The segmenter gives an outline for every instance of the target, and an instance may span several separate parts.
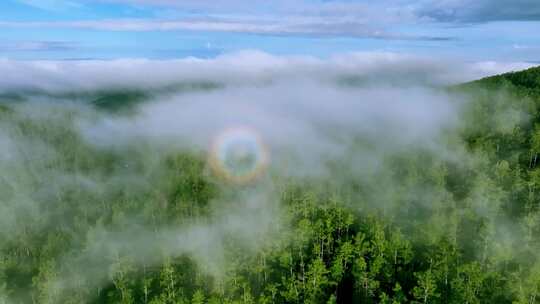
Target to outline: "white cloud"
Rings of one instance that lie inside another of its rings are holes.
[[[91,90],[111,88],[154,88],[187,82],[210,81],[237,86],[259,84],[278,79],[296,79],[309,78],[327,82],[347,78],[360,78],[367,81],[376,81],[380,79],[403,83],[427,82],[434,85],[441,85],[471,80],[490,75],[530,67],[530,63],[481,62],[469,63],[408,55],[404,54],[375,52],[338,54],[328,59],[323,59],[307,56],[276,56],[257,51],[244,51],[238,53],[223,55],[213,59],[190,58],[170,60],[122,59],[108,61],[98,60],[76,61],[20,61],[0,58],[0,92],[17,89],[39,89],[54,92],[80,90]]]
[[[170,143],[180,138],[189,139],[181,141],[203,148],[214,134],[227,126],[250,125],[261,131],[273,147],[287,147],[297,155],[309,145],[311,151],[340,153],[333,141],[320,140],[320,129],[359,130],[391,146],[424,138],[431,138],[445,122],[451,121],[454,111],[447,99],[435,90],[422,88],[437,85],[445,85],[532,66],[525,63],[507,63],[487,62],[467,63],[392,53],[359,53],[339,54],[327,59],[304,56],[275,56],[256,51],[247,51],[209,59],[190,58],[174,60],[125,59],[108,61],[28,61],[0,60],[0,91],[20,93],[20,89],[43,90],[53,93],[121,89],[138,89],[153,93],[155,102],[143,105],[140,115],[135,120],[114,118],[83,126],[85,137],[96,143],[117,144],[139,138],[144,138]],[[198,91],[167,91],[165,95],[151,90],[201,82],[219,84],[218,90]],[[315,153],[311,158],[305,158],[311,168],[316,168],[323,155]]]
[[[389,32],[380,27],[375,27],[351,17],[330,18],[322,17],[290,17],[284,22],[278,18],[238,18],[210,17],[200,18],[160,20],[152,19],[118,19],[71,21],[0,21],[0,28],[65,28],[86,29],[104,31],[195,31],[230,32],[269,35],[287,35],[342,36],[383,39],[397,39],[408,40],[417,39],[421,40],[440,39],[448,39],[444,37],[427,37],[401,34]]]

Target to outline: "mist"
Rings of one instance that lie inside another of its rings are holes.
[[[5,76],[0,79],[0,92],[11,92],[19,90],[40,90],[51,93],[116,89],[143,89],[160,88],[184,82],[192,83],[197,81],[214,82],[231,86],[250,86],[264,84],[274,80],[282,81],[293,80],[315,80],[325,82],[341,78],[374,82],[414,85],[419,82],[425,85],[443,85],[468,81],[495,74],[532,67],[534,64],[523,62],[465,62],[450,58],[440,59],[388,52],[354,52],[335,55],[326,59],[309,56],[277,56],[255,50],[247,50],[240,52],[222,55],[212,59],[201,59],[193,57],[171,60],[134,59],[62,61],[20,61],[9,59],[0,59],[0,73]]]
[[[0,105],[0,142],[0,249],[7,249],[17,240],[31,240],[33,234],[42,231],[59,231],[57,242],[70,244],[56,255],[58,263],[51,274],[42,269],[46,278],[41,291],[41,303],[58,303],[64,296],[76,294],[82,302],[91,300],[94,295],[87,290],[98,291],[121,279],[117,275],[132,268],[156,268],[171,259],[188,256],[209,276],[224,281],[234,264],[227,250],[233,247],[249,257],[269,249],[284,246],[293,240],[283,210],[281,193],[290,179],[298,183],[326,180],[337,185],[342,181],[363,184],[361,192],[343,186],[345,202],[356,213],[366,215],[377,212],[396,220],[406,232],[412,230],[410,221],[424,222],[442,235],[453,224],[444,218],[444,205],[452,202],[451,193],[428,183],[408,184],[407,180],[396,177],[391,159],[408,156],[425,157],[425,164],[451,163],[472,168],[482,167],[482,157],[468,150],[458,137],[465,123],[463,113],[471,107],[471,97],[448,90],[449,85],[525,65],[457,64],[394,54],[348,54],[325,60],[307,57],[279,57],[257,52],[246,52],[207,60],[193,58],[174,61],[131,60],[74,62],[30,62],[0,61],[0,70],[5,77],[0,80],[0,90],[6,94]],[[205,163],[212,143],[226,128],[246,127],[259,135],[270,152],[269,167],[248,184],[238,185],[222,180]],[[492,185],[473,184],[467,201],[478,215],[487,218],[494,226],[491,234],[496,241],[492,254],[501,246],[511,250],[508,241],[521,243],[515,225],[496,212],[497,207],[486,193]],[[86,93],[145,89],[149,94],[127,112],[109,112],[94,106]],[[174,182],[187,180],[204,189],[191,196],[175,190],[173,198],[167,196]],[[174,89],[179,83],[218,83],[215,87],[199,89]],[[154,218],[167,218],[167,212],[189,212],[189,217],[156,222]],[[507,130],[512,130],[527,119],[503,119]],[[62,206],[88,218],[72,218],[70,213],[61,214]],[[110,211],[114,214],[104,222],[90,220]],[[424,220],[413,210],[428,210],[433,216]],[[184,166],[183,160],[186,154],[197,160],[194,165]],[[5,296],[17,303],[24,291]],[[22,100],[9,98],[9,93],[21,91]],[[522,109],[511,109],[508,117],[522,115]],[[191,205],[195,202],[206,204],[205,212]],[[80,96],[61,95],[68,92],[86,92]],[[418,176],[439,173],[433,172],[417,172]],[[30,257],[35,254],[28,251],[19,253]],[[85,231],[87,220],[94,228]]]

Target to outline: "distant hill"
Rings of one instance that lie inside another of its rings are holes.
[[[212,82],[187,82],[163,87],[151,88],[123,88],[89,91],[70,91],[55,93],[48,92],[44,90],[22,90],[11,92],[0,93],[0,103],[18,102],[28,100],[36,97],[62,101],[72,101],[76,102],[89,103],[99,109],[114,112],[120,112],[129,111],[136,105],[151,99],[153,96],[164,96],[174,94],[190,93],[213,90],[223,87],[223,84]]]
[[[458,86],[464,88],[475,88],[482,87],[488,89],[502,89],[500,88],[508,89],[521,96],[540,96],[540,66],[530,68],[522,71],[512,72],[489,77],[474,81]]]
[[[485,85],[495,85],[499,86],[510,85],[521,88],[526,89],[540,89],[540,65],[523,71],[511,72],[486,78],[473,82]]]
[[[461,113],[462,127],[461,137],[467,144],[469,149],[489,156],[494,163],[504,160],[512,163],[523,172],[533,169],[540,165],[536,159],[540,152],[540,66],[520,71],[511,72],[484,78],[448,88],[450,92],[461,96],[460,100],[468,100],[463,106]]]

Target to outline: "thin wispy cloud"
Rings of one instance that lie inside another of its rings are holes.
[[[450,40],[452,37],[436,36],[423,36],[389,32],[383,29],[374,28],[369,25],[351,19],[335,20],[328,20],[320,18],[305,18],[283,22],[272,20],[259,21],[255,20],[240,20],[209,18],[196,18],[198,19],[166,20],[124,19],[90,20],[82,21],[12,22],[0,22],[0,27],[7,28],[63,28],[84,29],[104,31],[132,31],[136,32],[155,31],[200,31],[246,33],[251,34],[274,35],[338,36],[400,40]]]
[[[540,2],[536,0],[480,0],[476,1],[460,0],[446,0],[442,1],[430,0],[384,0],[375,2],[365,1],[316,1],[296,0],[292,1],[276,0],[269,5],[268,1],[257,0],[248,2],[239,0],[198,1],[146,0],[101,0],[102,3],[120,3],[134,5],[165,7],[180,9],[185,9],[215,12],[232,10],[237,11],[268,11],[296,13],[300,12],[321,15],[353,15],[360,19],[374,17],[381,18],[386,21],[392,20],[401,22],[415,20],[415,21],[426,20],[446,22],[480,22],[518,20],[540,20]],[[92,1],[80,1],[84,3]]]
[[[79,8],[82,6],[81,3],[74,1],[50,0],[17,0],[20,2],[29,6],[41,9],[55,11],[59,11],[71,9],[75,8]]]
[[[60,41],[10,41],[0,42],[0,51],[19,51],[23,52],[28,51],[59,51],[72,50],[77,48],[77,44],[72,42]]]
[[[190,0],[182,1],[160,0],[100,0],[96,1],[82,0],[63,1],[51,0],[17,0],[21,3],[42,9],[55,10],[71,8],[75,9],[96,4],[112,4],[161,9],[169,9],[168,14],[175,11],[182,14],[193,13],[202,15],[233,14],[237,16],[250,14],[259,17],[267,15],[279,16],[286,21],[289,17],[308,16],[316,16],[330,18],[347,16],[359,22],[386,23],[421,22],[470,22],[513,21],[519,20],[536,21],[540,20],[540,2],[535,0],[480,0],[476,1],[458,0],[437,1],[433,0],[384,0],[375,2],[361,1],[317,1],[297,0],[291,1],[277,0],[272,2],[257,0],[247,2],[239,0],[194,1]]]
[[[532,61],[538,59],[532,50],[516,49],[513,45],[536,45],[534,32],[540,25],[540,0],[482,0],[476,1],[454,0],[382,0],[377,2],[345,0],[244,1],[240,0],[184,0],[180,1],[162,0],[73,0],[67,1],[45,0],[14,0],[0,3],[0,40],[50,41],[69,40],[92,47],[82,57],[113,58],[132,57],[171,58],[188,54],[205,57],[200,51],[209,42],[225,52],[232,52],[255,48],[263,51],[280,54],[289,53],[325,56],[348,51],[385,51],[430,54],[441,56],[458,54],[471,60],[483,58],[487,60]],[[77,57],[82,54],[66,54],[64,58]],[[180,50],[175,53],[161,50]],[[503,30],[506,35],[496,35]],[[135,37],[133,33],[145,33]],[[36,39],[36,31],[41,38]]]

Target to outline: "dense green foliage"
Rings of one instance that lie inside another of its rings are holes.
[[[540,303],[540,68],[489,78],[448,90],[468,100],[461,110],[462,122],[457,130],[450,130],[439,140],[446,149],[442,151],[416,147],[385,155],[382,164],[367,177],[351,170],[346,159],[329,161],[330,175],[287,179],[275,171],[253,185],[235,186],[222,182],[208,171],[204,155],[196,151],[156,151],[154,147],[143,143],[120,148],[97,147],[84,141],[74,129],[79,110],[65,104],[53,105],[41,115],[28,115],[23,102],[6,103],[0,107],[0,123],[4,131],[22,138],[15,147],[17,161],[5,161],[0,156],[0,212],[11,217],[0,216],[0,303],[414,303]],[[253,192],[271,192],[277,203],[258,205],[253,212],[271,217],[262,230],[243,236],[216,223],[224,213],[248,207],[235,203]],[[211,239],[199,248],[178,249],[162,232],[178,226],[180,231],[213,225],[224,240],[212,248],[214,229],[199,235]]]

